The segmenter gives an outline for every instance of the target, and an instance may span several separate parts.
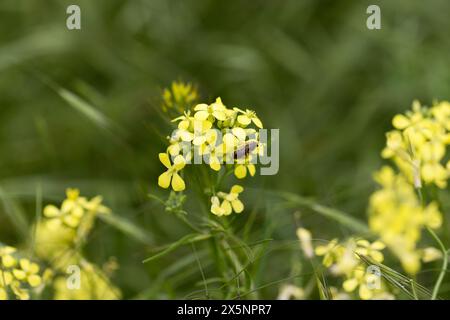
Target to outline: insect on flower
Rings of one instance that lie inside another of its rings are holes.
[[[259,145],[258,141],[254,140],[249,140],[251,141],[248,141],[241,146],[234,152],[233,157],[236,161],[236,159],[241,159],[246,157],[252,152],[256,149],[257,149]]]

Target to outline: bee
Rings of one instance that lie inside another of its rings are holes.
[[[259,146],[259,145],[258,141],[252,140],[246,142],[242,145],[235,151],[234,152],[233,157],[235,160],[244,158],[246,157]]]

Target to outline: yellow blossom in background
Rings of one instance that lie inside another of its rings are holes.
[[[184,83],[180,81],[174,81],[169,88],[165,88],[163,91],[163,97],[162,110],[165,112],[173,111],[179,113],[181,113],[189,109],[193,105],[195,104],[199,97],[198,92],[194,85],[190,83]]]
[[[35,287],[41,284],[42,280],[40,276],[38,274],[40,269],[38,265],[35,263],[30,262],[28,259],[20,259],[19,263],[20,267],[21,268],[17,268],[13,269],[13,274],[15,278],[22,281],[26,281],[30,286]]]
[[[120,299],[122,295],[119,289],[111,283],[107,276],[99,268],[92,264],[83,260],[79,262],[80,268],[80,288],[69,288],[67,284],[67,276],[56,277],[53,285],[54,293],[54,300],[111,300]]]
[[[213,196],[211,199],[211,212],[218,216],[224,216],[230,215],[233,211],[237,213],[241,213],[244,209],[244,205],[238,198],[240,193],[243,192],[244,188],[238,185],[234,185],[231,189],[229,193],[219,192],[218,191],[217,196]],[[219,198],[224,199],[221,204]]]
[[[16,248],[9,246],[0,246],[0,300],[13,299],[28,300],[34,289],[38,287],[43,283],[42,276],[39,272],[40,268],[38,264],[22,257],[23,256]]]
[[[416,248],[416,244],[420,240],[421,232],[424,227],[437,228],[442,224],[442,217],[436,204],[432,202],[423,208],[418,198],[413,186],[409,183],[408,179],[400,174],[396,174],[392,168],[385,166],[374,175],[376,181],[380,184],[382,188],[371,195],[369,203],[369,225],[372,231],[380,235],[382,240],[399,258],[405,270],[410,274],[414,274],[420,269],[420,255]]]
[[[109,213],[109,209],[101,204],[103,198],[98,197],[88,200],[84,197],[80,197],[78,189],[70,189],[65,190],[67,198],[63,202],[60,209],[53,205],[47,205],[44,209],[44,215],[48,220],[49,225],[57,228],[61,223],[69,227],[74,228],[78,227],[84,216],[88,214]]]
[[[339,245],[338,244],[338,239],[334,239],[325,245],[317,246],[315,249],[315,254],[318,256],[323,256],[322,264],[326,267],[330,267],[336,260],[338,256],[339,257],[341,253],[343,248]]]
[[[296,234],[300,242],[300,245],[306,257],[311,258],[314,256],[314,250],[312,244],[312,236],[310,231],[304,228],[298,228],[296,232]]]
[[[358,239],[350,238],[344,243],[339,243],[337,239],[334,239],[324,246],[317,246],[315,250],[316,255],[323,256],[322,264],[330,271],[332,275],[339,277],[343,277],[342,288],[347,293],[351,293],[357,290],[359,298],[364,300],[373,299],[389,299],[394,297],[388,293],[379,274],[368,272],[367,266],[360,258],[360,256],[368,257],[378,262],[382,262],[384,258],[381,252],[385,247],[384,243],[380,241],[376,241],[372,243],[364,239]],[[344,294],[345,298],[351,298]]]
[[[428,247],[421,250],[421,258],[424,263],[426,263],[442,259],[443,256],[442,251],[437,249],[433,247]]]
[[[434,105],[430,108],[421,106],[419,102],[415,101],[411,110],[403,114],[396,115],[393,119],[393,125],[396,129],[387,133],[387,144],[382,153],[383,158],[392,158],[399,168],[410,180],[416,187],[420,187],[422,180],[427,184],[434,184],[441,188],[445,188],[449,175],[449,171],[443,162],[446,152],[446,148],[450,141],[450,103],[446,102],[442,102]]]

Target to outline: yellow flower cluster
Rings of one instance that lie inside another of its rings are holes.
[[[174,81],[169,88],[165,88],[162,95],[163,98],[162,109],[165,112],[173,111],[177,113],[181,113],[188,109],[198,101],[199,96],[196,88],[192,84],[179,81]]]
[[[262,154],[264,146],[259,141],[259,135],[256,129],[264,127],[254,111],[248,109],[244,110],[237,108],[227,108],[219,97],[212,104],[199,103],[191,110],[185,110],[183,114],[171,121],[177,124],[177,128],[169,138],[169,145],[165,153],[159,153],[159,159],[167,170],[158,177],[158,185],[163,188],[171,188],[177,192],[185,190],[186,186],[181,172],[191,160],[199,155],[214,172],[219,172],[224,165],[227,170],[232,167],[236,178],[242,179],[249,175],[254,177],[256,170],[254,163],[258,154]],[[238,198],[238,194],[244,189],[239,186],[234,186],[230,193],[214,192],[211,198],[211,213],[220,216],[225,216],[235,212],[242,212],[244,207],[242,203]],[[222,204],[219,199],[223,199]]]
[[[219,192],[218,191],[217,196],[213,196],[211,199],[211,212],[217,216],[230,215],[233,211],[236,213],[240,213],[243,211],[244,207],[243,203],[238,199],[240,193],[243,192],[244,188],[238,185],[234,185],[231,189],[229,193]],[[224,199],[221,204],[219,198]]]
[[[111,214],[111,210],[102,204],[102,197],[97,196],[89,200],[81,196],[79,189],[66,189],[66,198],[62,203],[60,208],[53,205],[47,205],[44,209],[44,219],[40,220],[36,227],[36,256],[50,264],[57,273],[53,281],[54,299],[111,299],[120,298],[121,292],[109,280],[102,270],[87,261],[83,256],[81,251],[83,242],[89,234],[94,225],[95,219],[99,214]],[[67,268],[71,265],[80,266],[80,289],[69,289],[67,285]]]
[[[420,266],[421,252],[416,249],[416,245],[420,238],[422,228],[426,226],[434,229],[440,227],[442,220],[441,214],[436,203],[432,202],[425,207],[420,203],[413,186],[409,183],[407,178],[401,174],[396,174],[392,168],[385,166],[374,175],[374,179],[382,188],[373,193],[370,198],[369,209],[369,225],[372,231],[380,235],[381,238],[399,258],[405,270],[410,274],[414,274],[419,270]]]
[[[71,228],[77,228],[86,218],[94,216],[99,213],[105,214],[110,213],[110,210],[106,207],[102,205],[102,196],[97,196],[90,200],[84,197],[80,197],[80,193],[78,189],[70,189],[65,190],[67,198],[63,202],[60,209],[53,205],[47,205],[44,209],[44,215],[48,220],[49,226],[57,228],[62,224]]]
[[[40,270],[39,265],[27,259],[18,257],[18,253],[15,247],[7,246],[0,246],[0,300],[5,300],[9,298],[12,293],[17,299],[24,300],[28,300],[30,297],[30,289],[39,287],[42,283],[42,278],[39,272]]]
[[[380,263],[385,259],[381,252],[385,247],[384,243],[380,241],[376,241],[372,243],[363,239],[358,240],[351,238],[344,243],[339,243],[337,239],[334,239],[327,244],[315,247],[315,255],[323,257],[322,264],[329,269],[332,274],[336,276],[343,276],[345,279],[342,284],[344,291],[348,293],[354,292],[358,288],[358,294],[360,298],[365,300],[372,299],[385,299],[393,297],[387,291],[379,275],[368,271],[367,266],[359,257],[359,255],[371,258],[376,262]]]
[[[450,141],[450,102],[444,102],[439,103],[430,108],[422,107],[418,101],[414,101],[412,110],[403,115],[403,114],[396,115],[393,119],[393,125],[396,129],[387,133],[387,143],[386,147],[382,152],[383,158],[392,158],[402,172],[417,187],[421,187],[422,181],[426,184],[434,184],[440,188],[445,188],[449,177],[450,167],[450,161],[444,166],[443,162],[446,152],[446,148]]]
[[[382,157],[392,159],[398,168],[400,173],[395,173],[394,169],[385,166],[374,175],[376,181],[382,188],[371,195],[369,206],[369,226],[399,258],[404,269],[411,274],[417,273],[420,268],[421,258],[424,262],[430,260],[424,256],[428,252],[417,248],[417,243],[420,239],[422,230],[425,226],[433,229],[441,227],[442,217],[436,202],[431,202],[425,205],[416,193],[421,193],[421,187],[433,184],[440,188],[446,188],[449,175],[450,165],[448,161],[445,167],[443,162],[446,158],[446,148],[450,141],[450,102],[439,102],[430,108],[421,106],[419,102],[415,101],[411,110],[403,114],[396,115],[393,119],[394,130],[388,132],[386,146],[382,152]]]

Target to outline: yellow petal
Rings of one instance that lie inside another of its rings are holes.
[[[206,137],[202,135],[203,136],[196,136],[193,141],[193,144],[197,146],[199,146],[205,143],[206,141]]]
[[[247,135],[245,130],[243,128],[239,128],[239,127],[237,128],[233,128],[232,131],[233,135],[237,137],[240,141],[245,141]]]
[[[372,243],[371,248],[375,250],[382,250],[386,247],[384,243],[380,241],[376,241]]]
[[[179,192],[177,191],[182,191],[185,189],[185,185],[184,181],[178,173],[174,173],[172,179],[172,186],[173,190]]]
[[[49,218],[55,217],[59,215],[60,213],[60,211],[56,206],[52,205],[47,205],[44,209],[43,213],[45,214],[43,215]]]
[[[255,117],[253,117],[252,120],[255,125],[259,128],[262,129],[263,127],[263,125],[259,118]]]
[[[222,211],[223,209],[223,214],[226,215],[228,215],[232,213],[232,208],[230,202],[226,200],[224,200],[221,206]]]
[[[27,279],[31,287],[35,287],[39,286],[42,282],[41,277],[37,275],[29,275]]]
[[[231,189],[230,193],[236,193],[238,194],[244,191],[244,188],[242,186],[238,185],[233,185]]]
[[[231,202],[231,204],[233,209],[236,213],[240,213],[244,210],[244,206],[242,202],[238,199],[237,199]]]
[[[29,267],[29,273],[34,274],[38,273],[40,269],[38,264],[35,263],[31,263]]]
[[[361,284],[359,290],[359,294],[360,298],[364,300],[368,300],[372,298],[373,296],[373,290],[369,289],[365,284]]]
[[[214,111],[213,114],[214,117],[219,120],[222,121],[226,120],[226,116],[224,112],[222,111]]]
[[[209,117],[209,113],[206,111],[199,111],[197,112],[196,112],[194,116],[195,120],[203,121],[207,119]]]
[[[251,123],[251,119],[245,115],[239,115],[237,118],[237,120],[241,125],[246,126],[250,124]]]
[[[175,157],[174,161],[174,165],[175,169],[179,171],[180,170],[184,168],[186,163],[185,159],[180,155],[179,155]]]
[[[30,261],[27,259],[20,259],[19,262],[19,264],[22,270],[27,271],[30,269]]]
[[[234,172],[235,175],[238,179],[242,179],[246,177],[247,171],[246,167],[245,166],[241,164],[236,166]]]
[[[216,157],[212,157],[211,159],[210,157],[210,162],[209,164],[212,169],[216,171],[220,171],[221,166],[219,161]]]
[[[357,245],[365,248],[369,247],[370,244],[369,241],[362,239],[360,241],[359,239],[356,243]]]
[[[16,279],[20,280],[24,280],[26,278],[26,274],[23,270],[17,269],[13,269],[13,274]]]
[[[358,285],[358,282],[356,278],[352,278],[344,281],[343,285],[343,289],[347,292],[351,292],[355,290]]]
[[[194,111],[206,111],[208,109],[208,105],[203,103],[204,104],[199,104],[194,107]]]
[[[172,175],[167,171],[166,171],[159,176],[158,181],[158,185],[163,188],[167,188],[169,187]]]
[[[392,122],[394,127],[398,129],[403,129],[410,125],[410,120],[406,117],[403,115],[396,115],[393,119],[393,121]]]
[[[378,251],[372,251],[371,250],[370,255],[375,261],[380,263],[381,262],[384,260],[384,257],[382,253]]]
[[[16,260],[13,256],[9,255],[4,255],[2,258],[3,267],[8,268],[10,268],[14,266],[15,265],[17,261]]]
[[[255,165],[251,164],[247,165],[247,168],[251,176],[254,176],[256,171]]]
[[[166,153],[159,153],[159,159],[164,166],[169,169],[171,166],[171,165],[168,154]]]

